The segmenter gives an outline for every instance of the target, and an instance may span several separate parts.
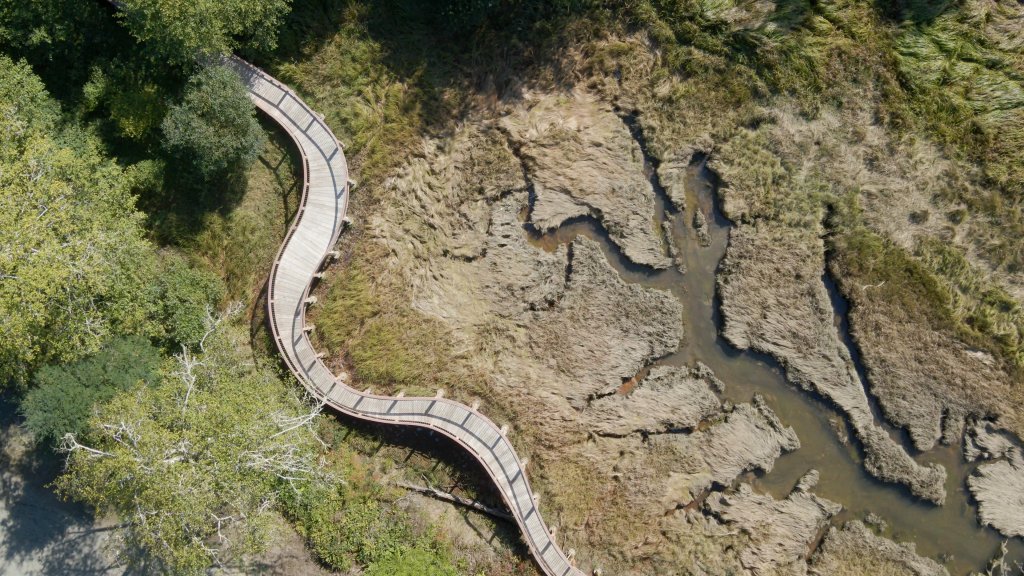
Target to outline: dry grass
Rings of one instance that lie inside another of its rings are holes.
[[[328,271],[331,275],[322,293],[323,304],[311,310],[311,321],[318,326],[316,337],[334,356],[343,358],[359,386],[370,386],[380,392],[391,394],[404,389],[407,394],[433,396],[438,388],[460,393],[463,400],[473,395],[484,398],[487,394],[483,376],[470,368],[465,358],[454,352],[449,330],[442,322],[413,309],[400,270],[388,270],[381,265],[386,259],[386,249],[374,240],[356,234],[341,241],[350,258]]]
[[[940,18],[903,25],[867,2],[768,4],[748,1],[636,0],[623,9],[622,28],[608,25],[600,36],[582,23],[570,55],[552,68],[538,55],[530,72],[546,78],[555,70],[596,90],[628,109],[637,108],[651,151],[662,160],[688,160],[694,149],[708,152],[727,183],[726,206],[735,219],[820,229],[830,211],[840,214],[828,222],[837,255],[851,281],[867,284],[888,281],[886,305],[919,311],[920,330],[949,331],[1008,360],[1020,354],[1020,313],[983,271],[984,266],[1013,270],[1023,250],[1018,184],[1024,126],[1019,125],[1020,44],[1014,43],[1016,8],[1002,1],[979,16],[980,1],[949,9]],[[283,79],[296,86],[345,141],[361,182],[353,209],[358,224],[370,218],[388,200],[382,181],[411,156],[425,132],[441,132],[462,107],[486,101],[482,94],[467,94],[464,86],[437,81],[436,61],[450,55],[413,39],[405,49],[427,50],[419,68],[402,66],[410,56],[393,54],[402,47],[370,31],[371,5],[353,1],[337,11],[335,28],[301,50],[301,58],[273,66]],[[341,242],[349,253],[344,263],[333,269],[313,318],[324,345],[347,363],[360,383],[382,391],[432,394],[435,388],[454,390],[457,398],[483,397],[496,415],[514,415],[516,410],[489,396],[486,378],[454,349],[445,326],[413,309],[402,271],[382,268],[385,254],[360,228]],[[977,228],[986,262],[965,261],[961,248],[942,250],[925,241],[914,252],[884,237],[885,231],[867,226],[864,213],[843,206],[881,191],[924,194],[963,204],[970,215],[981,215],[992,225]],[[614,518],[631,517],[618,493],[598,494],[605,486],[582,464],[546,464],[536,484],[546,497],[541,506],[570,525],[614,526]],[[484,73],[470,66],[456,72],[504,86],[514,71],[508,62]],[[715,541],[685,533],[677,546],[717,550]],[[949,159],[958,178],[928,166],[935,159]],[[486,62],[488,58],[470,56],[458,62]],[[972,52],[958,48],[965,43],[979,46]],[[631,536],[633,527],[615,525]],[[985,80],[971,85],[972,74]]]

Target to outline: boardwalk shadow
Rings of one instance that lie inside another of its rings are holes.
[[[507,510],[500,494],[481,464],[456,442],[443,435],[412,427],[377,424],[334,413],[341,426],[338,434],[327,441],[332,444],[346,444],[369,456],[376,456],[388,450],[392,459],[404,461],[404,465],[420,472],[426,482],[441,490],[472,498],[490,507]],[[498,542],[505,548],[513,551],[524,559],[531,555],[514,522],[495,521],[490,535],[485,537],[481,527],[490,526],[490,522],[482,522],[478,513],[459,508],[459,512],[472,530],[493,545]],[[444,468],[444,474],[437,475],[438,468]],[[445,478],[441,483],[434,482],[437,477]]]

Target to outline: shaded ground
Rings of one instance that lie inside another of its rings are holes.
[[[114,532],[109,524],[94,522],[92,516],[80,505],[61,501],[47,486],[59,474],[62,464],[60,457],[46,450],[35,448],[24,430],[20,427],[21,419],[11,398],[0,398],[0,470],[0,575],[118,575],[126,573],[124,567],[106,547]]]

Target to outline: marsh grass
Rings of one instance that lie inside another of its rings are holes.
[[[372,387],[375,391],[392,394],[404,389],[407,395],[433,396],[438,389],[444,389],[448,395],[467,403],[480,400],[493,419],[508,414],[486,385],[486,375],[478,368],[470,364],[467,357],[454,349],[450,330],[440,321],[411,308],[400,271],[389,271],[381,267],[388,257],[383,246],[358,234],[344,239],[349,257],[331,270],[330,276],[322,290],[323,304],[313,307],[310,317],[317,327],[314,338],[350,369],[357,387]]]
[[[646,29],[662,53],[660,65],[688,81],[676,83],[676,92],[698,104],[707,101],[696,93],[700,90],[715,94],[719,110],[752,102],[765,103],[780,95],[797,100],[805,114],[813,117],[825,104],[843,106],[844,99],[868,86],[876,92],[877,120],[900,135],[924,136],[938,142],[948,156],[965,163],[965,173],[977,172],[976,185],[957,188],[950,195],[986,219],[987,229],[979,230],[981,252],[996,266],[1012,273],[1024,269],[1024,20],[1024,9],[1017,2],[915,3],[873,4],[849,1],[814,3],[797,1],[779,3],[774,9],[750,0],[653,0],[632,2],[628,8],[633,24]],[[699,90],[685,88],[696,79]],[[679,96],[669,98],[679,106]]]
[[[948,288],[950,309],[959,334],[967,342],[994,352],[1009,363],[1018,375],[1024,375],[1024,311],[1019,303],[1003,289],[989,281],[974,267],[970,265],[962,251],[954,246],[936,239],[925,239],[920,242],[914,254],[929,268],[937,272]]]
[[[747,0],[636,0],[614,5],[602,2],[558,3],[549,22],[524,7],[448,29],[419,2],[321,0],[296,6],[278,54],[270,57],[269,67],[321,112],[343,142],[361,185],[354,194],[355,229],[343,238],[344,262],[332,268],[312,315],[320,342],[350,369],[358,384],[383,392],[432,393],[442,387],[463,401],[481,397],[493,419],[515,422],[514,409],[489,396],[485,368],[471,365],[442,323],[415,310],[401,271],[387,268],[387,249],[373,240],[364,223],[388,198],[384,180],[416,152],[423,135],[443,136],[473,108],[497,98],[513,99],[528,80],[556,86],[579,81],[645,113],[640,119],[652,152],[662,160],[692,153],[683,143],[711,152],[717,170],[747,200],[739,219],[818,228],[826,217],[831,261],[839,268],[844,290],[886,282],[883,305],[906,310],[924,329],[951,332],[1009,364],[1020,362],[1020,310],[956,249],[925,242],[910,252],[867,227],[859,208],[845,206],[862,191],[859,182],[834,173],[850,142],[869,138],[869,128],[883,128],[890,139],[872,151],[864,165],[886,171],[885,156],[907,154],[903,141],[934,142],[956,165],[964,181],[938,188],[940,198],[965,206],[962,217],[991,223],[979,229],[979,245],[991,264],[1013,272],[1024,263],[1024,222],[1020,189],[1024,131],[1018,27],[1020,12],[1011,2],[892,6],[847,0],[823,3],[787,0],[772,4]],[[544,466],[535,483],[542,493],[561,495],[541,505],[572,526],[586,523],[599,484],[581,463],[568,461]],[[815,153],[785,140],[787,122],[814,121],[826,111],[839,115],[842,134],[825,133]],[[609,502],[606,519],[616,516],[626,500],[615,494],[596,494]],[[768,124],[783,125],[775,135],[759,128]]]
[[[403,388],[410,394],[417,393],[432,396],[438,387],[447,387],[452,383],[451,354],[446,348],[446,340],[438,323],[410,309],[404,300],[398,299],[404,295],[384,278],[372,276],[386,254],[375,243],[356,243],[352,258],[338,269],[326,292],[323,306],[315,312],[313,319],[318,327],[318,337],[332,354],[345,356],[359,385],[372,386],[383,392],[395,392]]]
[[[629,3],[632,24],[645,29],[660,50],[659,59],[638,74],[651,80],[656,116],[681,121],[688,129],[659,126],[657,119],[648,119],[656,154],[671,155],[674,141],[710,137],[713,166],[728,185],[725,207],[731,218],[743,221],[767,220],[791,226],[816,227],[828,211],[846,202],[864,184],[841,174],[848,144],[873,137],[857,134],[858,109],[872,109],[874,122],[888,130],[889,153],[903,154],[900,142],[931,141],[953,162],[953,182],[914,182],[934,190],[940,200],[965,206],[959,220],[971,215],[971,244],[993,269],[1013,273],[1024,269],[1024,55],[1024,8],[1015,2],[917,3],[872,4],[847,0],[829,3],[783,2],[772,6],[748,0],[654,0]],[[958,248],[927,239],[910,252],[869,230],[857,209],[829,221],[836,263],[862,286],[887,281],[889,304],[913,310],[931,329],[951,331],[967,343],[990,352],[1015,372],[1022,368],[1020,310],[1011,297]],[[795,116],[778,113],[780,101],[796,103],[797,116],[813,123],[825,109],[835,110],[849,143],[827,133],[816,138],[813,148],[788,140],[785,123]],[[598,57],[598,72],[612,68]],[[606,59],[622,63],[622,50]],[[885,148],[869,142],[877,155]],[[776,130],[758,129],[767,123]]]
[[[936,330],[952,330],[958,325],[951,309],[952,294],[929,270],[926,266],[889,240],[864,227],[852,229],[848,229],[832,238],[830,247],[833,252],[832,262],[836,265],[847,289],[843,292],[851,293],[872,286],[886,285],[886,304],[900,310],[909,317],[924,319],[927,325]]]

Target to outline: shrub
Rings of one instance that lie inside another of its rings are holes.
[[[26,426],[38,442],[55,443],[66,433],[82,434],[95,404],[107,401],[117,393],[128,389],[142,382],[153,382],[162,359],[159,351],[145,338],[138,336],[126,336],[113,339],[96,354],[71,364],[43,366],[34,376],[35,387],[26,396],[21,408],[26,418]]]
[[[163,147],[201,180],[208,181],[245,168],[255,160],[264,146],[264,134],[255,116],[255,108],[247,96],[245,88],[236,74],[227,68],[213,65],[204,68],[189,81],[182,102],[171,108],[162,124]]]
[[[283,498],[285,513],[295,521],[319,558],[327,564],[339,570],[349,570],[355,565],[367,565],[393,554],[412,538],[411,529],[405,516],[380,500],[372,485],[359,484],[348,488],[342,484],[330,485],[313,480]]]
[[[365,572],[366,576],[458,576],[459,572],[452,562],[447,551],[440,547],[432,546],[424,539],[412,546],[405,546],[390,553],[380,560],[370,565]]]
[[[205,324],[209,310],[216,308],[224,296],[225,290],[222,280],[211,272],[190,266],[185,258],[173,252],[168,252],[163,255],[158,283],[158,300],[162,309],[162,320],[166,336],[174,342],[188,346],[193,346],[198,344],[206,330]]]

